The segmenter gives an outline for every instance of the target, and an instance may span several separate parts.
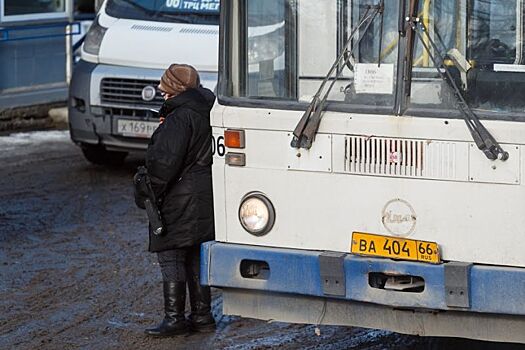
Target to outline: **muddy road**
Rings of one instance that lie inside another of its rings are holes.
[[[132,174],[141,162],[141,155],[132,155],[121,168],[105,168],[92,165],[84,160],[79,149],[71,143],[67,131],[44,131],[0,136],[0,349],[264,349],[273,348],[296,349],[359,349],[496,348],[487,343],[430,339],[395,334],[389,332],[354,328],[321,326],[321,335],[317,336],[312,325],[296,325],[266,322],[222,315],[220,290],[214,291],[213,310],[218,325],[216,333],[157,340],[143,336],[143,329],[160,321],[162,305],[160,272],[155,256],[146,252],[146,214],[134,206],[131,183]]]

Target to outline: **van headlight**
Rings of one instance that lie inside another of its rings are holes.
[[[104,36],[108,28],[102,27],[99,23],[97,16],[90,27],[86,36],[83,46],[83,50],[87,53],[94,55],[98,55],[100,50],[101,44]]]
[[[246,195],[241,201],[239,212],[239,220],[244,229],[255,236],[262,236],[268,233],[273,227],[275,220],[275,211],[273,206],[269,199],[266,196],[259,192],[253,192]]]

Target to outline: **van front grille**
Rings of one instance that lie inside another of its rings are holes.
[[[153,100],[147,101],[142,98],[142,92],[146,86],[150,86],[156,89],[159,83],[157,80],[146,80],[117,78],[104,78],[101,82],[101,102],[104,104],[110,104],[127,105],[135,107],[153,108],[157,108],[161,106],[163,102],[162,96],[157,91]]]
[[[159,119],[151,111],[147,110],[127,108],[105,107],[103,110],[103,114],[108,117],[122,117],[134,119],[145,120],[153,120],[157,121]]]

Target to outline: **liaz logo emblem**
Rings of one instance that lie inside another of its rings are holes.
[[[154,99],[156,95],[156,91],[155,87],[154,87],[150,85],[144,87],[141,93],[141,96],[144,101],[149,102],[153,100]]]
[[[386,203],[382,211],[382,216],[381,216],[383,225],[392,235],[406,237],[410,235],[414,232],[416,226],[417,218],[416,214],[412,206],[407,201],[397,198],[391,200]]]

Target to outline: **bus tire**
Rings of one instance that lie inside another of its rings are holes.
[[[106,150],[103,146],[99,145],[92,145],[83,144],[81,147],[84,157],[90,162],[97,165],[114,165],[114,166],[123,164],[123,163],[129,152],[111,151]]]

